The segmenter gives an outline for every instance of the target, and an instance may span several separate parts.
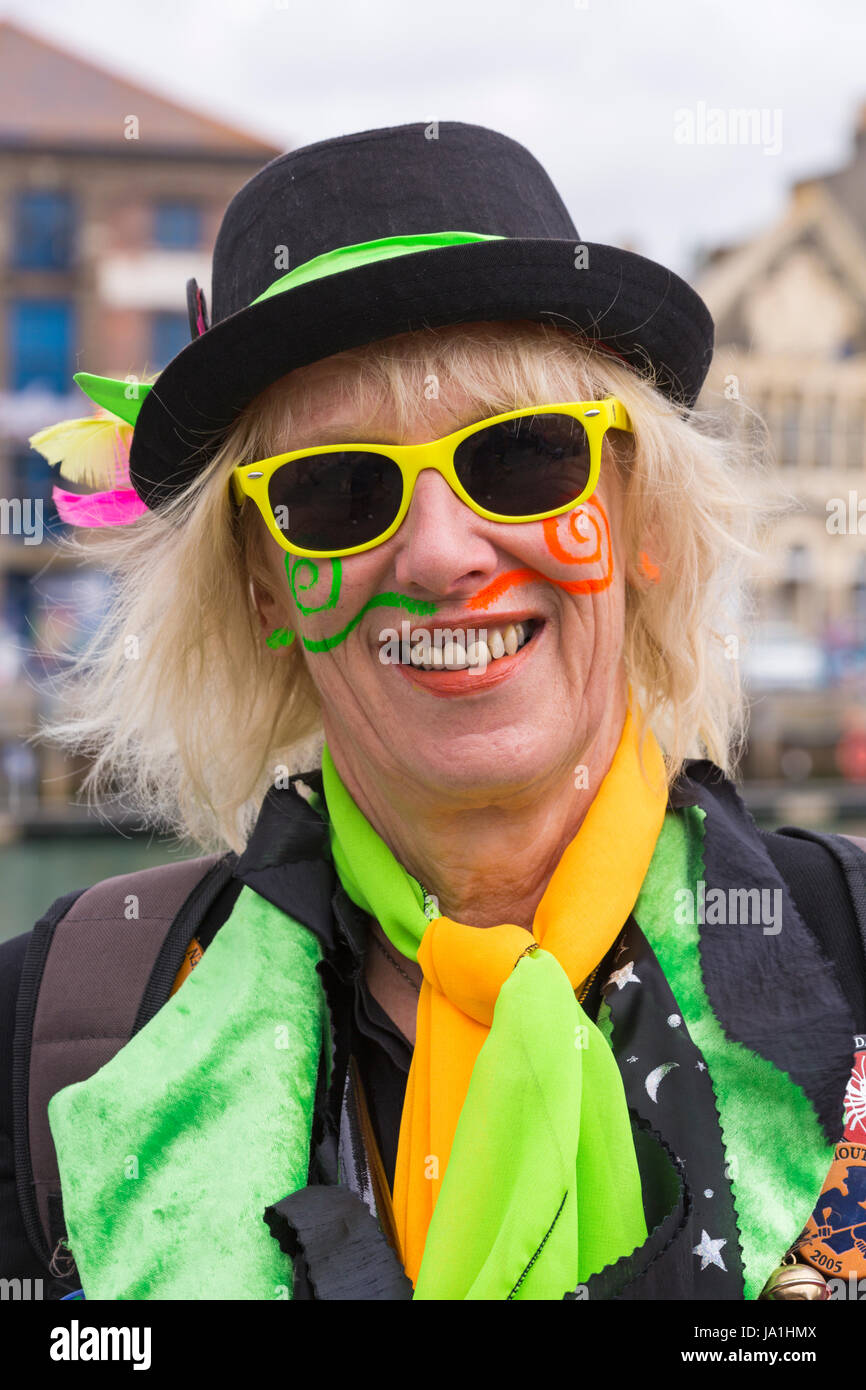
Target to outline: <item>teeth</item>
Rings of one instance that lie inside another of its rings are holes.
[[[428,649],[430,662],[422,662],[420,657],[425,647],[413,643],[410,653],[411,664],[417,668],[427,671],[446,669],[451,670],[461,670],[469,667],[485,669],[488,664],[506,655],[513,656],[527,642],[532,630],[532,623],[528,622],[508,623],[504,628],[488,629],[486,641],[481,637],[465,645],[466,639],[461,633],[455,633],[441,647],[432,642]]]
[[[467,658],[467,662],[469,666],[481,666],[485,667],[491,661],[491,655],[488,644],[483,639],[470,644],[466,654]]]

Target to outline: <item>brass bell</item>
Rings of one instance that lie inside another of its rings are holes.
[[[760,1301],[798,1301],[829,1300],[830,1290],[822,1274],[811,1266],[797,1262],[795,1258],[791,1257],[788,1261],[775,1270],[759,1296]]]

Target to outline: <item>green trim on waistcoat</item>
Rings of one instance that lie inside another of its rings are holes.
[[[811,1214],[834,1155],[834,1146],[827,1143],[813,1106],[801,1087],[771,1062],[726,1036],[706,996],[701,969],[698,924],[676,921],[677,890],[687,885],[693,893],[704,875],[703,850],[705,811],[694,806],[667,815],[653,861],[633,913],[656,955],[677,1002],[691,1038],[704,1056],[716,1098],[741,1239],[747,1300],[756,1298]]]
[[[232,913],[189,978],[144,1028],[92,1077],[58,1092],[49,1103],[49,1118],[59,1163],[69,1244],[88,1299],[290,1299],[293,1269],[263,1220],[264,1208],[307,1184],[311,1125],[326,1007],[316,966],[321,950],[313,933],[244,885]],[[118,934],[133,929],[128,923],[118,923]]]

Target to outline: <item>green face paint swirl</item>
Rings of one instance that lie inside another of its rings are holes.
[[[341,631],[330,637],[314,640],[302,636],[301,640],[305,649],[314,653],[330,651],[343,642],[359,623],[367,612],[376,607],[393,607],[402,609],[416,615],[428,616],[435,613],[437,605],[433,602],[416,600],[395,592],[384,592],[374,596],[368,601]],[[325,602],[314,606],[306,606],[299,597],[296,576],[300,566],[307,566],[311,574],[309,582],[300,586],[304,593],[316,587],[319,580],[319,567],[311,558],[297,557],[291,565],[292,556],[287,554],[285,558],[286,571],[294,600],[301,613],[305,616],[334,608],[339,600],[342,583],[342,566],[339,557],[332,560],[332,573],[330,594]],[[293,637],[286,639],[287,629],[277,629],[266,641],[272,647],[288,645]]]
[[[296,558],[290,568],[291,555],[287,553],[285,559],[286,571],[294,600],[302,614],[309,615],[335,607],[339,598],[342,581],[342,567],[340,557],[332,560],[331,590],[327,600],[323,603],[316,606],[306,606],[299,596],[296,581],[296,575],[301,566],[306,567],[313,573],[308,583],[301,585],[302,591],[306,592],[316,587],[319,580],[319,567],[312,559],[302,557]]]
[[[379,607],[391,607],[400,608],[417,615],[428,615],[435,613],[437,605],[432,602],[415,600],[395,592],[385,592],[373,596],[341,631],[333,636],[319,640],[301,639],[306,650],[317,653],[329,651],[341,643],[359,623],[369,610]]]

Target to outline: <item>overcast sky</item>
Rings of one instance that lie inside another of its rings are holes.
[[[791,181],[837,167],[849,158],[854,121],[866,97],[866,3],[862,0],[554,0],[194,0],[74,0],[0,0],[1,15],[168,95],[290,148],[344,133],[413,121],[464,120],[498,129],[525,144],[547,168],[586,240],[629,245],[687,275],[698,247],[740,240],[772,222],[781,213]],[[745,108],[763,112],[764,128],[756,143],[709,144],[702,141],[701,116]],[[693,144],[675,138],[690,131],[686,112],[694,119]]]

